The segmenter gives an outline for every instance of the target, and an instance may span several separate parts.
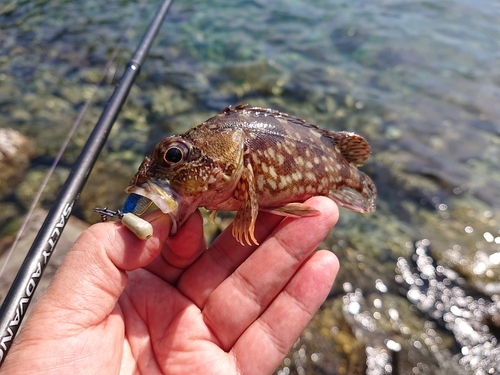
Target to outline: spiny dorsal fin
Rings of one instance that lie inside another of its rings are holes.
[[[371,149],[367,141],[363,137],[358,135],[354,133],[346,132],[330,132],[329,136],[334,139],[336,146],[340,152],[345,158],[349,162],[357,166],[363,165],[371,154]]]
[[[249,105],[246,103],[244,104],[240,104],[233,107],[234,106],[229,105],[220,111],[219,114],[226,114],[226,115],[232,112],[233,111],[237,111],[245,109]]]

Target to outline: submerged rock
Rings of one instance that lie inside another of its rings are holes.
[[[50,170],[50,167],[38,166],[27,171],[22,182],[20,182],[15,192],[16,201],[23,209],[28,210],[38,193],[38,191]],[[50,209],[57,197],[59,191],[63,185],[70,172],[69,169],[61,167],[56,167],[50,178],[45,186],[39,202],[40,206],[46,209]]]

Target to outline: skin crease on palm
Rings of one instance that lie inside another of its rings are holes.
[[[328,294],[338,270],[338,259],[329,251],[314,251],[338,220],[338,207],[327,197],[313,197],[305,203],[321,211],[321,215],[296,219],[286,218],[262,212],[258,216],[255,235],[261,245],[243,246],[236,242],[229,226],[207,250],[203,237],[202,218],[198,211],[192,215],[174,237],[168,238],[170,218],[156,211],[144,216],[154,226],[154,236],[143,242],[118,223],[100,223],[91,227],[80,236],[56,274],[50,286],[38,302],[10,351],[1,369],[2,374],[269,374],[275,370]]]

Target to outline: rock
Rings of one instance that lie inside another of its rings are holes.
[[[23,175],[29,164],[30,159],[34,153],[34,146],[32,141],[13,129],[5,128],[0,128],[0,198],[1,198],[10,193],[16,188],[18,183],[22,180]]]

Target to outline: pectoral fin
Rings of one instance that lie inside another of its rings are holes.
[[[242,201],[242,204],[237,213],[233,223],[232,233],[236,240],[243,245],[247,244],[250,245],[254,244],[259,245],[254,235],[255,224],[259,210],[256,192],[255,190],[253,169],[248,161],[246,164],[234,193],[235,198]]]
[[[272,208],[261,208],[261,210],[277,215],[295,218],[298,218],[308,216],[317,216],[321,212],[311,207],[301,203],[289,203],[283,206]]]

